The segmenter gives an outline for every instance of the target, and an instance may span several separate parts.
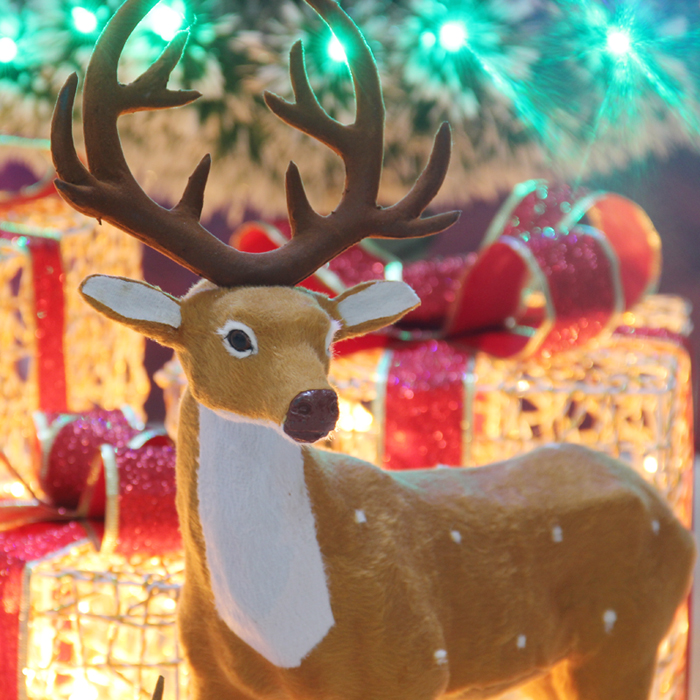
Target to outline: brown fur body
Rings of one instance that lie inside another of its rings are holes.
[[[144,284],[100,277],[87,279],[82,292],[95,308],[176,349],[190,383],[182,401],[178,440],[177,499],[185,550],[187,575],[179,610],[181,636],[192,670],[195,700],[433,700],[437,698],[482,699],[527,682],[530,696],[550,700],[646,700],[651,685],[657,649],[689,587],[695,549],[693,539],[650,484],[620,462],[577,445],[550,446],[488,467],[390,473],[348,456],[301,445],[303,487],[308,493],[335,623],[295,667],[279,668],[235,635],[219,615],[211,583],[198,500],[200,403],[209,410],[233,412],[278,439],[288,405],[300,391],[327,389],[329,329],[336,328],[335,339],[371,331],[396,319],[415,302],[406,297],[404,311],[382,316],[384,294],[405,293],[399,283],[362,284],[334,299],[286,288],[219,289],[204,283],[180,301]],[[233,319],[248,326],[257,338],[258,352],[242,359],[231,356],[220,328]],[[134,295],[141,295],[168,323],[134,318]],[[286,468],[284,463],[258,463],[252,454],[244,463],[267,475]],[[371,312],[356,304],[348,323],[345,299],[368,300]]]
[[[694,542],[650,485],[621,463],[576,445],[544,448],[519,458],[482,468],[387,473],[351,457],[304,447],[306,479],[314,509],[336,625],[297,669],[277,669],[235,636],[218,617],[211,596],[202,538],[196,515],[196,405],[189,394],[182,405],[182,437],[178,468],[180,513],[187,555],[187,580],[180,609],[181,634],[196,678],[197,698],[304,698],[408,700],[456,696],[468,698],[488,697],[529,679],[544,677],[543,687],[550,687],[549,671],[563,661],[555,676],[559,685],[580,677],[582,685],[595,667],[595,687],[570,697],[615,700],[644,698],[657,647],[688,587]],[[613,609],[617,618],[610,632],[605,631],[604,614]],[[359,525],[352,516],[360,508],[368,521]],[[447,651],[446,664],[435,661],[437,650]],[[554,541],[552,528],[561,527],[561,542]],[[520,635],[527,637],[524,648],[517,647]]]

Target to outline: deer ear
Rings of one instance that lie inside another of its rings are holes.
[[[334,339],[339,340],[368,333],[392,324],[420,304],[420,299],[408,284],[398,281],[375,281],[356,285],[331,301],[335,318],[340,321],[341,327]]]
[[[102,314],[131,328],[167,346],[174,347],[177,343],[181,321],[180,301],[156,287],[141,281],[103,275],[94,275],[85,279],[80,286],[80,291],[85,301]]]

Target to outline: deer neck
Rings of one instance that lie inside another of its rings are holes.
[[[317,541],[315,523],[304,475],[304,458],[302,449],[270,424],[247,421],[233,414],[221,415],[199,404],[199,454],[198,489],[199,516],[206,545],[206,556],[217,613],[235,634],[270,661],[279,667],[295,667],[324,637],[334,623],[321,553]]]

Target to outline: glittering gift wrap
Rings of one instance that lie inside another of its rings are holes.
[[[57,197],[43,191],[0,200],[0,348],[0,375],[3,379],[0,397],[0,448],[24,474],[29,475],[34,457],[32,415],[35,411],[85,411],[96,405],[114,409],[128,402],[139,413],[150,389],[143,365],[144,342],[141,336],[102,317],[84,303],[77,290],[83,278],[96,271],[130,277],[140,277],[141,251],[137,242],[106,224],[101,226],[75,212]]]
[[[173,443],[164,435],[143,430],[120,411],[94,410],[83,415],[41,414],[37,422],[43,461],[39,481],[48,499],[34,497],[28,484],[23,485],[29,498],[0,502],[0,601],[0,696],[5,700],[112,698],[150,696],[159,674],[166,675],[170,689],[184,688],[185,677],[175,632],[175,607],[182,580],[183,565],[175,502],[175,457]]]

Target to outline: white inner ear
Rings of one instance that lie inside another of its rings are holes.
[[[181,322],[181,314],[179,304],[173,299],[161,291],[148,285],[135,281],[106,276],[90,277],[81,287],[83,294],[102,304],[126,319],[161,323],[178,329]]]
[[[335,335],[341,328],[341,324],[336,319],[331,319],[330,327],[325,340],[326,351],[328,355],[331,355],[331,346]]]
[[[393,281],[379,281],[345,298],[338,303],[337,309],[347,326],[356,326],[369,321],[387,318],[403,313],[414,307],[421,301],[410,286],[403,282]]]

